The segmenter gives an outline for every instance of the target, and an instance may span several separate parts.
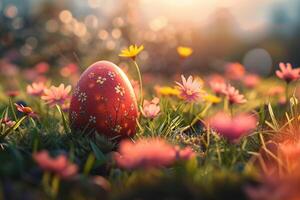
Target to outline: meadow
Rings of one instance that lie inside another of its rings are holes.
[[[132,45],[118,53],[131,68],[130,73],[137,80],[125,81],[123,90],[116,88],[116,96],[111,89],[98,92],[88,88],[82,89],[85,83],[81,82],[87,76],[103,87],[110,87],[118,77],[109,76],[93,79],[85,73],[79,78],[78,65],[70,64],[62,68],[62,75],[71,71],[67,79],[78,81],[81,88],[81,94],[77,92],[78,86],[72,86],[49,76],[49,64],[43,62],[36,65],[32,70],[32,75],[23,71],[16,71],[14,64],[2,61],[7,73],[2,74],[1,85],[10,79],[18,79],[19,87],[12,90],[2,90],[1,97],[0,172],[1,176],[0,199],[230,199],[296,199],[299,195],[298,187],[299,167],[299,111],[297,81],[300,77],[298,68],[292,68],[290,64],[279,63],[280,67],[272,77],[266,78],[247,72],[241,63],[228,63],[224,66],[224,73],[180,75],[162,85],[157,86],[155,76],[145,82],[139,68],[139,54],[144,50],[143,46]],[[129,101],[136,106],[130,114],[133,120],[121,111],[112,115],[120,118],[134,128],[130,134],[121,130],[126,128],[120,125],[107,130],[108,123],[101,123],[112,109],[105,113],[105,108],[114,105],[117,95],[122,95],[121,103]],[[83,105],[77,104],[99,94],[108,98],[109,104],[104,104],[91,99],[82,112],[88,112],[80,118],[75,118],[76,110]],[[193,53],[193,49],[181,46],[177,48],[178,58],[184,61]],[[98,68],[114,65],[109,62],[100,63]],[[87,115],[91,112],[96,112],[97,119]],[[134,92],[129,99],[125,95]],[[24,79],[32,79],[30,83]],[[103,72],[99,70],[95,74]]]

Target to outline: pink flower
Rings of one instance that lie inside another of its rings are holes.
[[[37,115],[35,114],[31,107],[25,106],[24,107],[21,103],[20,105],[15,103],[15,105],[18,111],[23,113],[28,116],[33,117]]]
[[[228,99],[230,104],[241,104],[246,102],[246,98],[245,100],[244,95],[238,93],[240,92],[232,86],[230,85],[228,85],[225,90],[224,93]]]
[[[181,76],[182,80],[182,84],[177,82],[175,83],[179,86],[180,96],[180,97],[189,102],[194,102],[199,100],[204,93],[202,89],[203,85],[202,84],[199,80],[194,79],[194,81],[192,76],[189,76],[187,80],[186,79],[182,74]]]
[[[192,157],[192,153],[188,150],[180,150],[174,147],[162,139],[154,138],[149,139],[140,139],[134,143],[128,140],[122,141],[119,148],[119,155],[115,155],[115,159],[118,166],[126,169],[147,168],[169,166],[174,163],[178,159],[188,159]]]
[[[17,96],[21,93],[19,91],[15,90],[11,90],[6,92],[7,96],[11,97],[12,98],[18,97]]]
[[[214,93],[218,96],[222,95],[220,94],[225,94],[226,89],[226,85],[225,83],[217,82],[210,82],[210,86]]]
[[[249,88],[254,88],[259,84],[260,80],[259,76],[258,76],[254,74],[249,74],[245,76],[243,80],[244,85]]]
[[[71,86],[70,85],[66,87],[65,86],[64,84],[60,84],[59,87],[52,86],[48,89],[46,89],[44,90],[44,94],[41,98],[46,101],[46,103],[50,105],[51,106],[53,106],[57,104],[60,105],[64,104],[67,99],[69,98],[69,94],[71,90]]]
[[[160,112],[160,106],[158,105],[159,101],[160,100],[156,97],[150,102],[146,100],[144,100],[142,114],[145,115],[143,116],[147,118],[154,119]]]
[[[294,81],[300,78],[300,69],[296,68],[298,69],[292,69],[292,67],[290,63],[284,64],[285,63],[280,63],[279,66],[280,68],[281,69],[276,71],[276,75],[281,79],[285,80],[288,83],[292,81]]]
[[[195,152],[191,149],[193,148],[187,147],[183,149],[181,149],[177,146],[178,147],[175,147],[177,159],[184,160],[188,160],[194,157],[195,157]]]
[[[257,123],[257,119],[253,115],[245,114],[240,114],[231,118],[228,114],[222,113],[218,113],[212,117],[208,120],[208,124],[222,136],[232,142],[238,141],[241,137],[247,134],[252,130],[255,129]]]
[[[78,65],[74,63],[69,63],[71,64],[68,64],[65,66],[60,70],[60,74],[64,77],[68,77],[74,74],[77,74],[79,71]]]
[[[70,163],[65,155],[60,155],[55,158],[51,158],[48,153],[46,150],[33,154],[33,158],[40,167],[41,168],[46,171],[52,172],[58,175],[62,178],[68,178],[73,176],[77,173],[78,169],[77,165]]]
[[[226,77],[227,77],[232,80],[241,80],[243,77],[245,73],[245,69],[243,65],[239,63],[228,63],[225,67],[225,71]]]
[[[0,119],[0,123],[7,125],[6,126],[10,127],[14,126],[16,122],[11,120],[7,117],[3,117],[5,118]]]
[[[33,85],[28,85],[26,89],[26,90],[29,95],[36,96],[41,96],[43,93],[45,88],[45,84],[43,82],[35,83],[35,82],[31,84]]]
[[[48,72],[49,70],[49,64],[45,62],[41,62],[37,64],[36,64],[34,68],[38,74],[44,74]]]

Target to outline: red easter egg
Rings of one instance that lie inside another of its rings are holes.
[[[131,83],[123,71],[119,67],[112,63],[107,61],[100,61],[93,64],[85,70],[85,71],[81,76],[73,93],[71,101],[69,114],[70,124],[73,130],[97,131],[97,133],[102,134],[110,138],[116,137],[120,138],[124,138],[132,136],[136,133],[136,121],[138,114],[138,110],[136,98]]]

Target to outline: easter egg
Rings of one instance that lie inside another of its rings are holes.
[[[138,110],[137,103],[133,88],[129,80],[123,71],[119,67],[112,63],[107,61],[99,61],[87,68],[81,76],[73,92],[69,112],[70,125],[73,130],[80,130],[86,132],[97,132],[98,134],[102,134],[109,138],[120,138],[120,139],[132,136],[136,133],[136,121],[138,114]]]

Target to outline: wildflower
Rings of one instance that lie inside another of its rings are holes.
[[[225,71],[226,77],[227,77],[232,80],[240,80],[244,77],[245,71],[245,70],[244,66],[239,63],[228,63],[225,67]]]
[[[159,101],[160,100],[156,97],[150,102],[146,100],[145,99],[143,105],[142,114],[145,115],[143,116],[147,118],[154,119],[157,115],[158,117],[158,115],[160,111],[160,106],[158,105]]]
[[[7,117],[3,117],[5,118],[0,119],[0,123],[5,125],[9,127],[13,127],[14,126],[16,122],[11,120]]]
[[[182,74],[181,76],[182,80],[182,84],[177,82],[176,83],[179,87],[179,92],[180,92],[179,96],[185,100],[189,102],[192,102],[197,101],[201,98],[204,93],[204,92],[202,89],[203,86],[201,82],[199,80],[195,79],[194,81],[192,76],[189,76],[187,80],[186,79]]]
[[[218,113],[212,117],[208,120],[208,124],[222,136],[227,139],[231,142],[234,142],[238,140],[243,136],[247,134],[256,127],[257,120],[253,115],[245,114],[240,114],[231,118],[230,116],[224,113]]]
[[[137,55],[144,49],[144,46],[142,45],[138,47],[137,45],[130,45],[129,48],[125,49],[123,49],[119,55],[121,57],[125,57],[130,58],[134,60],[135,60]]]
[[[28,85],[26,89],[28,94],[34,96],[41,96],[43,93],[45,88],[45,84],[43,82],[39,82],[39,83],[34,82],[34,83],[31,84],[33,85]]]
[[[126,169],[147,168],[169,166],[174,163],[178,159],[189,159],[192,155],[191,151],[185,149],[180,151],[177,146],[177,149],[162,139],[154,138],[152,139],[140,139],[134,143],[128,140],[121,142],[119,149],[119,155],[115,155],[115,159],[118,165],[119,166]]]
[[[61,76],[66,77],[68,77],[75,74],[79,73],[79,69],[77,64],[73,63],[71,63],[61,68],[60,72]]]
[[[178,89],[170,87],[166,87],[166,86],[164,87],[156,86],[155,89],[158,94],[165,96],[178,96],[180,93]]]
[[[195,152],[191,149],[193,148],[187,147],[183,149],[180,149],[177,145],[175,148],[176,153],[176,157],[181,160],[188,160],[194,157],[195,157]]]
[[[210,82],[210,86],[214,93],[218,96],[222,95],[220,94],[225,94],[226,89],[226,85],[225,83],[217,82]]]
[[[35,161],[39,166],[41,168],[46,171],[54,173],[58,175],[59,177],[64,178],[69,178],[73,176],[77,173],[78,169],[77,165],[70,163],[65,155],[60,155],[55,158],[50,157],[47,151],[43,150],[45,151],[43,151],[33,154],[33,158]]]
[[[281,69],[276,71],[276,75],[281,79],[285,80],[288,83],[292,81],[298,80],[300,77],[300,69],[292,69],[292,67],[290,63],[284,64],[285,63],[280,63],[279,66],[280,68]]]
[[[188,58],[193,53],[193,49],[189,47],[188,47],[181,46],[177,47],[177,52],[182,59]]]
[[[216,96],[207,94],[208,95],[205,95],[203,96],[204,100],[211,103],[216,104],[220,102],[221,102],[221,98],[220,98]]]
[[[16,90],[11,90],[6,92],[7,96],[12,97],[10,98],[14,98],[19,95],[20,92]]]
[[[257,75],[253,74],[249,74],[247,75],[243,78],[243,82],[246,87],[249,88],[254,88],[259,84],[260,80],[260,79]]]
[[[209,75],[207,79],[205,80],[209,83],[217,83],[215,82],[220,83],[225,83],[225,81],[224,76],[223,76],[219,74],[215,73],[210,75]]]
[[[49,70],[49,64],[45,62],[41,62],[37,64],[36,64],[34,68],[37,73],[40,74],[44,74],[48,72]]]
[[[233,104],[241,104],[246,102],[246,98],[245,100],[244,95],[238,93],[240,92],[232,86],[230,85],[229,84],[224,92],[224,93],[228,99],[230,104],[232,105]]]
[[[35,114],[32,109],[33,108],[26,106],[21,105],[23,104],[16,104],[15,102],[15,105],[18,111],[25,114],[25,115],[30,116],[35,116]]]
[[[280,95],[284,93],[284,87],[280,86],[273,86],[275,87],[271,87],[268,92],[267,91],[268,96],[276,96]]]
[[[65,86],[64,84],[60,84],[59,87],[52,86],[48,89],[46,89],[44,90],[44,94],[41,98],[46,101],[46,103],[50,105],[50,106],[54,106],[55,104],[62,105],[65,103],[66,99],[70,98],[69,97],[69,94],[71,90],[71,86],[70,85],[66,87]]]

